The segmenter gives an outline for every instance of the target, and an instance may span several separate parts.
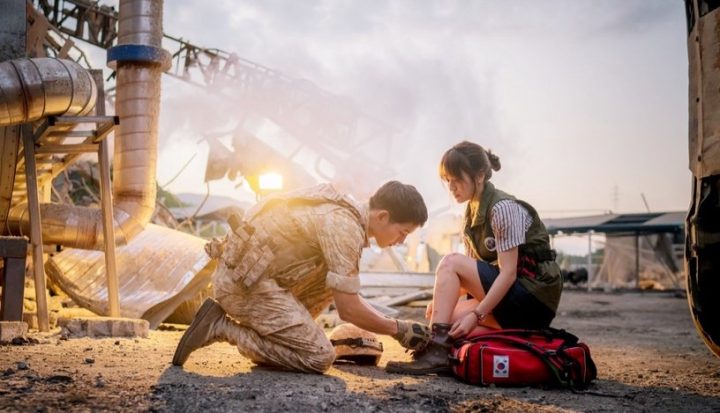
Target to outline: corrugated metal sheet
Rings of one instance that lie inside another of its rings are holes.
[[[164,227],[150,224],[126,245],[117,249],[117,270],[119,279],[121,316],[147,319],[153,329],[184,302],[190,299],[208,286],[215,263],[209,259],[204,250],[205,240]],[[108,304],[104,256],[102,251],[67,249],[48,260],[46,268],[49,277],[59,285],[61,289],[80,305],[100,315],[108,315]]]
[[[612,214],[593,216],[554,219],[544,219],[543,221],[549,233],[553,235],[562,232],[567,234],[576,233],[584,233],[592,230],[601,233],[651,233],[674,232],[682,231],[684,227],[684,218],[687,212],[660,212],[656,213]]]

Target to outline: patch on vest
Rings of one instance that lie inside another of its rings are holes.
[[[495,238],[491,237],[488,237],[484,239],[484,245],[487,250],[491,251],[495,251],[497,247]]]

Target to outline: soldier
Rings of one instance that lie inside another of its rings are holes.
[[[359,295],[359,261],[362,249],[368,245],[368,238],[374,238],[378,246],[386,247],[402,243],[408,235],[427,221],[427,209],[421,196],[413,186],[391,181],[380,187],[365,206],[339,193],[329,184],[269,197],[247,212],[244,219],[230,219],[232,229],[222,241],[214,240],[205,246],[209,255],[218,260],[218,267],[213,276],[215,299],[206,299],[178,344],[173,360],[174,365],[182,366],[193,351],[217,341],[225,341],[236,345],[240,353],[258,364],[305,372],[324,373],[335,360],[335,350],[321,327],[313,319],[334,300],[340,318],[368,331],[393,336],[403,347],[416,349],[423,347],[429,338],[427,327],[417,322],[387,318],[375,310]]]
[[[496,155],[475,143],[464,141],[454,146],[445,153],[440,164],[439,173],[458,203],[467,202],[465,216],[464,240],[468,256],[453,254],[444,257],[437,266],[433,300],[426,310],[426,317],[431,320],[432,336],[426,348],[414,353],[413,362],[388,362],[386,370],[390,372],[418,375],[450,373],[449,351],[453,340],[464,336],[476,329],[495,329],[504,328],[541,329],[549,326],[558,306],[562,289],[562,275],[555,261],[555,253],[550,247],[548,234],[536,211],[531,205],[495,188],[489,180],[493,171],[500,170],[500,160]],[[467,292],[473,299],[459,300]]]

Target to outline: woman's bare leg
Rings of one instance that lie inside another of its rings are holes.
[[[458,302],[452,314],[450,323],[454,323],[459,320],[473,310],[479,304],[479,300],[474,299],[470,299]],[[482,322],[482,325],[472,332],[474,332],[478,329],[482,330],[495,329],[500,329],[501,327],[493,315],[489,314]],[[483,325],[488,328],[482,328]]]
[[[479,299],[483,298],[485,294],[479,279],[476,261],[471,258],[457,253],[444,256],[436,270],[436,276],[434,288],[433,305],[433,310],[431,318],[431,323],[449,323],[459,297],[460,289],[462,287],[475,297]]]
[[[485,296],[485,291],[480,281],[476,259],[455,253],[443,257],[436,270],[436,275],[433,300],[433,310],[430,323],[453,323],[474,309]],[[458,302],[461,287],[472,295],[475,299]],[[492,328],[500,328],[497,322],[491,315],[482,323]]]

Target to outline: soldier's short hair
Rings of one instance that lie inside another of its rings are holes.
[[[427,221],[428,214],[426,205],[421,195],[414,186],[402,183],[398,181],[389,181],[380,187],[370,199],[369,203],[370,209],[375,209],[388,210],[390,217],[390,221],[397,223],[412,223],[421,226]]]

